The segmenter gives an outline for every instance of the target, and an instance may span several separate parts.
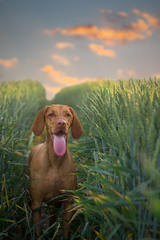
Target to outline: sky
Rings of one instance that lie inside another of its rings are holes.
[[[45,86],[47,99],[52,99],[61,88],[88,81],[102,80],[105,79],[116,80],[121,78],[125,79],[134,78],[144,78],[155,77],[160,78],[160,0],[116,0],[112,1],[102,0],[43,0],[0,0],[0,81],[18,80],[29,79],[38,80]]]

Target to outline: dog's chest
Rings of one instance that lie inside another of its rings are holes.
[[[44,197],[45,195],[44,200],[44,202],[47,202],[56,197],[63,194],[62,190],[67,189],[66,181],[63,180],[60,175],[58,171],[57,173],[48,174],[44,180],[44,185],[46,185],[45,190]]]
[[[61,176],[60,172],[58,171],[50,170],[46,175],[47,183],[50,188],[58,189],[62,189],[64,186],[64,181],[62,177]]]

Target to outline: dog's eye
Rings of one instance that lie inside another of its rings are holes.
[[[50,113],[52,114],[50,114],[48,115],[52,117],[56,115],[54,113]]]
[[[67,117],[71,116],[68,112],[66,115]]]

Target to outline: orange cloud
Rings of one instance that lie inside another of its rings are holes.
[[[46,98],[48,99],[52,99],[56,93],[60,91],[62,87],[52,87],[46,84],[44,84],[44,86],[46,90],[47,95]]]
[[[137,74],[136,71],[132,70],[128,70],[127,74],[131,77],[136,75]]]
[[[80,26],[72,27],[62,30],[61,33],[65,35],[70,35],[83,36],[87,36],[92,39],[96,38],[97,33],[98,29],[96,26],[90,25],[86,25],[84,26]]]
[[[140,19],[139,18],[137,23],[132,23],[132,26],[135,32],[141,32],[146,31],[149,27],[149,26],[144,20]]]
[[[61,73],[53,69],[54,68],[50,65],[45,66],[43,69],[42,67],[42,72],[46,74],[49,78],[52,78],[56,80],[60,80],[59,79],[61,75]]]
[[[160,27],[160,19],[157,18],[145,12],[143,12],[137,9],[133,9],[133,12],[138,15],[146,19],[150,26],[159,27]]]
[[[74,47],[74,45],[66,42],[60,42],[56,44],[56,47],[61,49],[69,47],[72,48]]]
[[[145,12],[141,12],[140,10],[134,9],[133,8],[133,12],[137,15],[144,18],[145,19],[139,19],[135,22],[128,23],[127,28],[125,23],[122,23],[122,27],[121,30],[113,29],[109,28],[111,27],[105,28],[100,28],[96,26],[92,25],[81,25],[64,29],[46,29],[45,32],[49,34],[54,34],[58,32],[61,34],[66,35],[72,36],[83,37],[88,38],[92,40],[99,40],[106,44],[107,45],[113,45],[118,42],[118,43],[122,43],[128,41],[139,40],[137,39],[142,40],[148,37],[149,36],[151,36],[154,29],[154,27],[159,27],[160,25],[160,19],[157,18]],[[124,12],[120,12],[115,15],[125,18],[129,16]],[[110,11],[101,9],[103,10],[100,10],[101,13],[114,14]]]
[[[156,74],[152,75],[157,78],[160,78],[160,73],[158,73]]]
[[[61,56],[57,55],[54,55],[53,54],[52,59],[56,60],[60,63],[64,65],[68,65],[69,64],[68,60]]]
[[[117,72],[120,78],[121,77],[126,77],[128,75],[130,77],[134,76],[138,73],[136,71],[131,69],[127,71],[127,70],[122,69],[118,69]]]
[[[73,61],[74,60],[75,61],[79,61],[79,57],[74,57]]]
[[[111,14],[113,12],[111,10],[107,10],[101,9],[100,12],[103,13]]]
[[[128,14],[124,12],[119,12],[118,15],[125,18],[128,17]]]
[[[99,55],[110,57],[113,57],[111,58],[115,57],[115,52],[113,50],[103,49],[105,48],[101,45],[91,44],[89,46],[91,50],[92,50],[98,54]]]
[[[124,69],[118,69],[117,72],[120,77],[122,77],[122,76],[124,73]]]
[[[1,65],[6,68],[10,68],[11,67],[18,62],[18,59],[17,58],[13,58],[8,60],[0,59],[0,65]]]
[[[68,85],[66,86],[71,85],[78,83],[78,79],[76,78],[74,78],[66,76],[65,75],[63,72],[58,71],[54,70],[52,66],[50,65],[45,66],[44,69],[43,67],[41,71],[45,74],[51,79],[52,79],[57,82],[63,84]]]
[[[139,31],[136,30],[138,29],[142,29],[142,26],[138,26],[143,24],[141,23],[137,23],[137,24],[130,26],[133,28],[130,31],[122,30],[119,31],[108,28],[107,29],[103,28],[97,28],[97,27],[92,25],[82,26],[78,26],[65,29],[60,31],[61,34],[67,35],[71,35],[80,37],[84,37],[88,38],[92,40],[100,40],[107,45],[114,45],[116,41],[120,43],[126,41],[139,39],[143,39],[145,38],[145,34],[143,32]]]
[[[128,14],[124,12],[119,12],[115,15],[117,15],[124,18],[128,17]],[[99,11],[103,14],[111,14],[114,13],[110,10],[106,10],[102,9]]]
[[[73,85],[77,83],[78,83],[78,78],[74,78],[66,76],[65,76],[60,79],[60,83],[62,83],[68,85]]]
[[[44,33],[49,34],[47,35],[52,35],[56,33],[60,32],[61,29],[59,28],[55,28],[57,29],[44,29]]]
[[[70,76],[66,76],[63,72],[57,71],[50,65],[48,65],[41,69],[41,70],[45,75],[51,79],[52,79],[56,82],[64,85],[65,86],[75,85],[76,84],[88,81],[92,81],[101,80],[104,78],[98,78],[100,79],[96,78],[88,78],[88,77],[80,79],[71,77]],[[45,86],[46,90],[53,93],[54,94],[62,88],[60,87],[58,87],[50,88],[49,85],[46,84]]]

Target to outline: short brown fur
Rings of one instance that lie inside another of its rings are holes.
[[[64,214],[63,218],[67,220],[63,222],[63,231],[65,239],[69,239],[69,233],[68,229],[70,228],[70,221],[73,215],[73,211],[67,211],[67,208],[71,206],[73,202],[68,200],[68,198],[64,197],[62,194],[62,190],[66,189],[69,190],[73,190],[77,188],[77,180],[76,176],[72,174],[76,172],[75,166],[70,152],[67,147],[64,156],[57,156],[54,151],[53,142],[51,138],[51,134],[56,134],[61,130],[66,136],[66,145],[67,143],[68,131],[71,126],[72,136],[76,139],[80,137],[83,133],[83,131],[79,120],[76,114],[73,109],[63,105],[52,105],[46,107],[39,111],[33,123],[32,127],[33,133],[37,136],[41,134],[44,128],[44,125],[46,125],[46,142],[38,145],[32,149],[29,155],[30,179],[37,179],[29,182],[29,191],[32,198],[32,203],[31,208],[32,210],[36,209],[41,206],[43,202],[49,202],[49,205],[53,205],[58,208],[62,200],[64,208]],[[36,224],[41,221],[41,212],[40,210],[33,212],[32,217],[35,225]],[[36,235],[41,236],[41,227],[40,225],[35,228]],[[58,199],[51,201],[54,197],[58,196],[62,195],[61,200]],[[52,223],[56,220],[53,216]],[[64,126],[60,122],[65,123]],[[58,121],[60,124],[58,126]]]

